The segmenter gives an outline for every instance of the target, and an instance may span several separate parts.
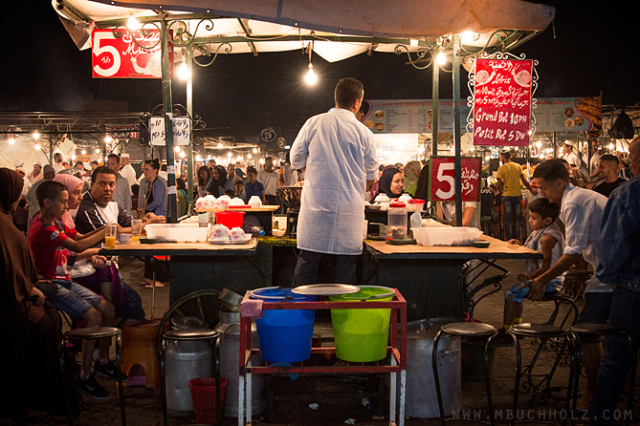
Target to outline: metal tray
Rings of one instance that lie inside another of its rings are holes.
[[[291,290],[295,294],[319,296],[331,296],[349,294],[357,293],[360,289],[359,287],[343,284],[317,284],[313,285],[305,285],[296,287]]]

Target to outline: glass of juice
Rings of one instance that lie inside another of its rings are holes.
[[[139,239],[141,235],[142,229],[142,221],[138,219],[132,219],[131,225],[132,227],[132,242],[139,242]]]
[[[108,224],[106,225],[105,226],[105,236],[104,247],[107,248],[115,248],[116,241],[117,225],[115,224]]]

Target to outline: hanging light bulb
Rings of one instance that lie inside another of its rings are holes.
[[[178,153],[181,151],[181,147],[179,146],[175,146],[174,149],[175,152]]]
[[[39,140],[40,135],[36,130],[32,135],[33,139],[37,140],[38,138]]]
[[[307,74],[305,78],[305,82],[309,85],[314,85],[317,81],[317,77],[314,72],[313,70],[313,66],[310,62],[308,66],[309,69]]]
[[[107,135],[104,140],[106,144],[107,143],[108,143],[112,141],[112,139],[110,135]]]
[[[100,149],[96,149],[95,152],[97,154],[101,153],[100,152]]]
[[[258,152],[257,148],[255,148],[251,151],[255,154],[259,153]]]
[[[185,158],[186,155],[184,151],[182,151],[181,153],[180,151],[179,157],[181,158]]]
[[[440,52],[437,56],[436,60],[439,66],[440,65],[444,65],[447,63],[447,59],[445,54],[441,51]]]
[[[84,149],[81,151],[82,155],[85,155],[86,154],[86,150]]]
[[[34,148],[37,150],[40,150],[41,148],[42,147],[38,144],[35,144]]]
[[[135,31],[140,29],[140,24],[136,18],[134,17],[132,11],[131,13],[130,11],[129,16],[127,23],[127,28],[131,31]]]
[[[264,164],[265,162],[265,161],[262,157],[259,161],[260,164]]]
[[[252,158],[252,155],[251,154],[247,154],[247,158],[250,159]]]
[[[15,143],[15,139],[14,138],[10,138],[8,141],[10,145],[13,145]]]
[[[177,71],[177,76],[182,80],[186,80],[188,79],[190,74],[187,66],[185,62],[182,62]]]
[[[615,144],[611,143],[608,145],[608,149],[610,150],[614,150],[614,145]]]
[[[221,142],[218,144],[218,148],[223,148],[223,144]]]

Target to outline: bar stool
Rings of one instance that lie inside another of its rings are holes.
[[[632,413],[633,404],[634,400],[633,396],[637,366],[637,355],[633,348],[633,342],[631,338],[624,329],[605,324],[580,324],[572,327],[568,330],[569,344],[573,346],[576,360],[574,367],[574,373],[569,376],[574,378],[573,383],[569,381],[569,389],[572,393],[570,399],[573,403],[572,407],[576,406],[578,395],[578,388],[581,365],[581,343],[580,338],[586,336],[619,336],[628,339],[632,354],[631,379],[629,392],[630,396],[628,402],[628,411]],[[626,416],[625,424],[628,426],[631,420],[631,416]],[[574,424],[574,416],[571,416],[571,424]]]
[[[65,365],[64,360],[66,355],[68,358],[67,343],[71,339],[84,341],[87,340],[96,340],[106,338],[116,337],[115,349],[116,353],[116,365],[117,371],[121,371],[121,360],[120,356],[121,336],[121,330],[114,327],[89,327],[66,331],[63,335],[61,346],[60,359],[61,370],[63,375],[64,391],[65,400],[67,405],[68,421],[70,426],[72,425],[71,402],[71,397],[68,390],[68,383],[66,383]],[[126,426],[125,405],[124,391],[123,389],[122,376],[118,374],[118,389],[120,396],[121,420],[122,426]]]
[[[432,366],[435,383],[441,422],[443,426],[446,424],[443,402],[437,366],[437,360],[438,346],[442,333],[464,337],[471,339],[486,340],[484,355],[485,387],[486,387],[489,415],[491,425],[495,425],[494,411],[493,408],[488,367],[488,348],[492,339],[498,334],[495,328],[489,324],[465,322],[457,322],[444,325],[437,334],[434,340],[432,355]]]
[[[564,280],[564,287],[571,289],[571,299],[575,301],[581,296],[584,290],[584,284],[593,276],[593,272],[588,270],[583,270],[575,269],[571,268],[566,272]],[[576,285],[580,285],[579,289]]]
[[[549,395],[550,385],[553,374],[546,375],[544,379],[536,386],[531,382],[532,368],[526,372],[522,372],[522,364],[520,344],[520,338],[530,338],[543,339],[541,346],[548,340],[561,338],[565,338],[564,347],[568,338],[565,332],[562,328],[549,324],[537,324],[525,323],[512,326],[509,332],[515,340],[517,368],[516,371],[516,378],[513,403],[513,413],[517,413],[518,400],[520,384],[520,380],[525,374],[529,376],[528,381],[530,385],[534,390],[534,398],[538,388],[546,381],[546,387],[547,395]],[[570,372],[570,383],[573,379],[573,362],[575,358],[572,346],[570,346],[570,351],[572,362],[572,366]],[[554,371],[559,363],[563,350],[556,359],[552,371]],[[517,415],[514,415],[510,425],[515,425]],[[569,402],[567,398],[567,407]]]

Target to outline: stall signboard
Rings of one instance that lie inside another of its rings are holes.
[[[172,117],[173,137],[173,145],[189,145],[190,141],[191,133],[190,117]],[[165,124],[164,117],[158,116],[154,116],[149,119],[149,141],[152,146],[166,146],[165,129]]]
[[[112,29],[94,29],[92,33],[92,66],[94,78],[129,78],[160,79],[162,75],[162,70],[160,30],[137,30],[130,33],[127,29],[121,37],[116,37]],[[171,75],[173,78],[173,45],[169,42],[169,61],[171,65]]]
[[[431,201],[453,201],[456,199],[455,194],[455,157],[445,156],[437,156],[431,158],[430,163],[429,186],[429,196]],[[462,184],[462,201],[465,202],[479,201],[480,190],[481,159],[478,157],[462,157],[461,162],[462,170],[461,174]]]
[[[536,125],[537,131],[550,132],[600,131],[602,130],[602,97],[577,97],[549,98],[537,98],[535,113],[536,117]]]
[[[473,145],[496,146],[528,146],[529,138],[531,107],[531,92],[533,60],[477,59],[475,63],[475,82],[473,116]]]

